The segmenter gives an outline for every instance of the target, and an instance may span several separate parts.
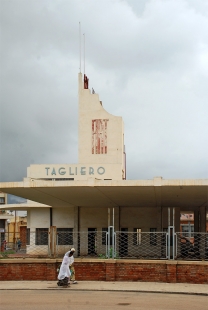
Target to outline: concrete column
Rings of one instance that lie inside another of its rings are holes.
[[[154,179],[154,183],[155,199],[157,211],[156,226],[157,224],[157,231],[160,232],[162,231],[162,202],[161,204],[162,199],[161,194],[162,178],[160,177],[155,177]]]
[[[114,207],[114,229],[115,231],[119,231],[120,229],[120,207]]]
[[[175,207],[175,232],[180,232],[180,207]]]
[[[80,207],[76,206],[74,208],[74,227],[73,242],[74,244],[73,245],[75,249],[76,250],[74,255],[75,257],[79,255],[80,253],[80,251],[78,241],[78,234],[80,229],[79,224],[79,208]]]
[[[162,210],[162,231],[165,227],[167,230],[168,226],[168,208],[167,207],[163,207]]]
[[[160,232],[162,231],[162,207],[161,206],[157,206],[157,231]]]
[[[194,232],[199,232],[199,212],[198,208],[194,210]]]
[[[57,230],[56,226],[50,226],[49,242],[49,252],[51,253],[49,253],[51,257],[55,258],[57,253],[56,252],[57,247],[56,244]]]
[[[200,232],[206,232],[206,206],[204,205],[205,206],[201,206],[199,209],[200,216],[199,221],[200,219],[199,223],[200,221]]]
[[[74,230],[75,232],[79,231],[79,208],[80,207],[76,206],[74,208]]]
[[[207,196],[206,209],[206,232],[208,232],[208,185],[207,187]]]
[[[199,221],[200,229],[200,233],[203,233],[201,234],[200,235],[200,241],[199,246],[200,244],[200,250],[201,258],[204,259],[205,257],[206,240],[206,237],[204,233],[206,232],[206,205],[199,207]]]

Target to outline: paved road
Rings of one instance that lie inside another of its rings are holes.
[[[112,292],[92,291],[94,292],[86,291],[72,291],[63,288],[63,290],[52,291],[46,290],[8,290],[0,291],[0,309],[5,310],[66,310],[70,309],[77,310],[120,310],[124,309],[139,310],[173,310],[177,309],[202,310],[207,309],[208,300],[208,296],[172,294],[152,293],[130,292]]]

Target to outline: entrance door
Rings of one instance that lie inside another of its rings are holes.
[[[88,254],[90,255],[94,255],[98,254],[96,252],[96,235],[97,229],[95,228],[88,228]]]
[[[119,256],[123,257],[128,255],[128,228],[121,228],[120,236],[119,241]]]

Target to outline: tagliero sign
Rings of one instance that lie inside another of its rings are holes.
[[[61,176],[66,175],[64,176],[81,175],[92,175],[97,174],[101,175],[105,174],[105,168],[100,166],[100,167],[97,168],[81,166],[82,167],[61,167],[57,168],[53,167],[45,167],[46,175],[49,176]]]

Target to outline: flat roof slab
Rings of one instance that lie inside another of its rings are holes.
[[[71,207],[75,206],[86,207],[114,207],[118,206],[127,207],[155,207],[158,205],[165,207],[182,207],[185,211],[186,207],[190,210],[200,206],[208,204],[208,180],[164,180],[161,178],[156,178],[152,180],[127,180],[119,181],[103,180],[73,181],[60,181],[26,180],[22,182],[14,182],[0,183],[0,190],[3,192],[41,203],[53,207]]]

